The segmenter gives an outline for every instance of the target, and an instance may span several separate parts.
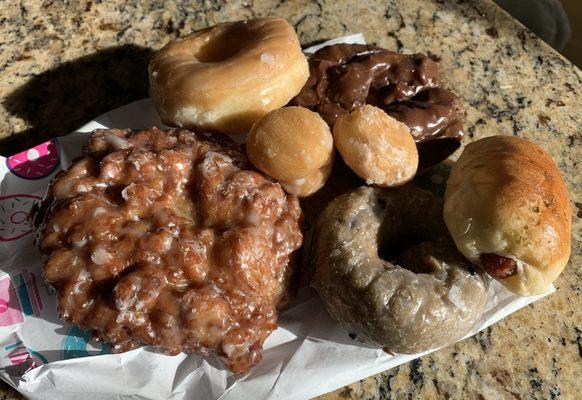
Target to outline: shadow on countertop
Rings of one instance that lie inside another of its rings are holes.
[[[148,83],[147,68],[149,60],[153,53],[151,49],[134,45],[125,45],[110,48],[67,62],[33,77],[26,83],[7,96],[3,103],[8,112],[25,120],[30,128],[0,139],[0,155],[7,156],[34,146],[50,138],[67,134],[93,118],[112,109],[148,96]]]

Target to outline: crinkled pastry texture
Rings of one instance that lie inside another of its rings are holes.
[[[460,339],[471,329],[482,314],[486,300],[487,278],[458,252],[447,231],[442,218],[442,200],[423,190],[408,185],[395,190],[361,187],[338,197],[326,208],[318,220],[314,236],[313,259],[314,271],[313,284],[321,296],[330,314],[350,331],[368,339],[390,352],[403,353],[416,353],[451,344]]]
[[[43,269],[44,279],[58,290],[58,314],[69,323],[93,329],[97,338],[112,343],[114,352],[126,351],[142,345],[153,345],[170,354],[181,352],[217,353],[232,371],[243,372],[260,361],[263,342],[276,327],[278,307],[287,296],[293,269],[293,255],[302,243],[301,212],[297,198],[286,194],[279,185],[250,167],[244,154],[233,146],[213,137],[182,130],[163,131],[152,128],[133,132],[129,130],[97,130],[92,135],[84,156],[55,178],[35,216],[38,246],[46,259]]]

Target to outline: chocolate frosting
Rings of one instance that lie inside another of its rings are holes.
[[[424,54],[407,55],[372,46],[355,44],[337,44],[322,48],[310,57],[310,77],[301,91],[290,103],[317,111],[329,125],[333,126],[339,116],[365,104],[370,104],[382,108],[391,116],[408,126],[418,145],[421,169],[439,162],[451,154],[459,147],[463,132],[462,122],[465,112],[456,95],[449,91],[439,87],[437,64]]]

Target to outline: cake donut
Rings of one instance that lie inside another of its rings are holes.
[[[390,190],[364,186],[340,196],[332,201],[317,220],[313,242],[313,285],[321,296],[329,313],[348,330],[368,339],[388,351],[398,353],[415,353],[451,344],[466,335],[481,315],[485,306],[488,281],[486,275],[473,266],[458,252],[449,236],[442,218],[442,200],[428,192],[410,185]]]
[[[421,169],[442,161],[459,148],[463,133],[464,108],[455,94],[439,86],[437,64],[430,58],[422,54],[406,55],[373,46],[357,44],[337,44],[324,47],[313,54],[309,59],[310,76],[300,93],[292,100],[291,104],[306,107],[319,113],[332,128],[339,116],[348,113],[365,104],[370,104],[381,108],[394,118],[406,124],[417,143]]]
[[[480,266],[511,291],[520,295],[534,295],[546,292],[567,264],[570,254],[571,211],[567,188],[558,168],[551,158],[541,147],[515,136],[492,136],[469,144],[453,166],[445,193],[444,220],[459,250],[473,263]]]
[[[36,241],[44,258],[43,277],[58,293],[57,305],[60,317],[72,324],[93,330],[95,338],[111,343],[113,352],[121,352],[145,345],[155,346],[166,353],[193,352],[201,354],[216,353],[233,372],[244,372],[260,361],[264,341],[277,326],[278,308],[289,295],[294,254],[302,242],[301,221],[302,215],[297,197],[284,193],[280,185],[253,169],[242,152],[222,138],[180,130],[163,131],[153,128],[139,131],[121,130],[98,130],[93,133],[84,155],[56,177],[35,214]]]
[[[149,65],[150,94],[163,121],[166,125],[216,131],[228,134],[247,133],[255,121],[270,111],[281,107],[300,91],[309,76],[308,66],[295,31],[285,19],[256,19],[245,21],[223,23],[200,30],[170,43],[154,54]]]

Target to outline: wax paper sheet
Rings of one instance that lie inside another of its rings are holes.
[[[328,316],[319,298],[304,279],[293,302],[281,315],[279,328],[266,340],[262,362],[246,375],[235,375],[223,369],[217,359],[183,354],[169,357],[146,347],[123,354],[110,354],[108,346],[89,343],[90,332],[69,325],[59,320],[56,311],[54,290],[43,282],[41,274],[41,260],[32,242],[32,229],[27,219],[32,206],[41,199],[52,177],[79,155],[90,131],[97,128],[139,128],[162,125],[150,100],[144,99],[104,114],[68,136],[52,140],[8,158],[0,157],[0,377],[28,397],[34,399],[197,399],[307,399],[399,365],[425,354],[391,356],[351,335]],[[486,311],[469,336],[548,294],[531,297],[517,297],[493,281],[489,290]],[[349,187],[349,183],[336,179],[330,183],[323,192],[303,203],[309,230],[312,216],[318,213],[331,197]],[[441,195],[449,172],[447,165],[439,165],[417,179],[417,184]],[[332,42],[364,43],[363,35],[358,34],[336,39]],[[327,43],[305,50],[311,52]]]

